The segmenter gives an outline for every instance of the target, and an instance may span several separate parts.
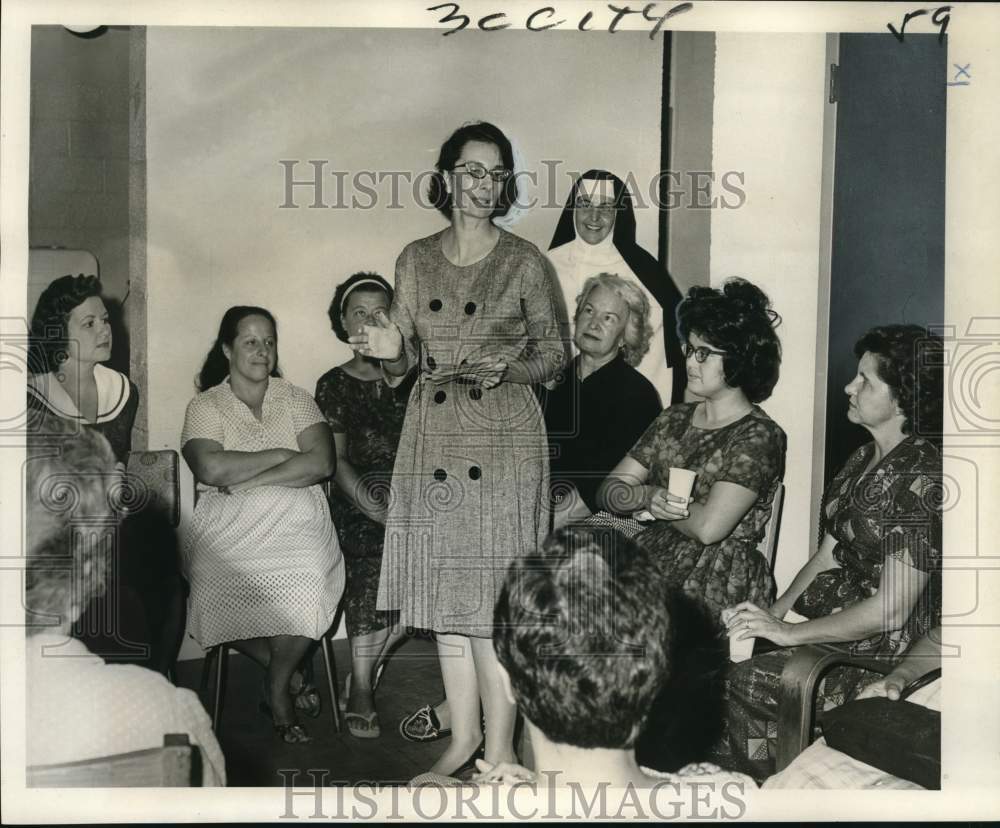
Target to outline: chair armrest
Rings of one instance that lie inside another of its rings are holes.
[[[884,675],[889,673],[896,664],[891,660],[860,657],[830,644],[815,644],[800,646],[786,663],[781,675],[778,699],[778,737],[776,767],[779,772],[789,765],[793,759],[807,747],[811,741],[816,688],[823,675],[834,666],[851,665],[878,672]]]
[[[178,453],[170,448],[161,450],[130,452],[127,459],[127,474],[137,490],[148,492],[148,498],[138,510],[148,509],[169,521],[170,525],[176,527],[180,518],[179,463]]]

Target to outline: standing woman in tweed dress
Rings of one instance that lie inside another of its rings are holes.
[[[485,758],[491,763],[511,761],[515,707],[505,698],[491,641],[493,608],[511,559],[535,551],[549,528],[547,444],[541,411],[529,384],[555,378],[565,361],[565,345],[559,337],[559,296],[543,257],[534,245],[495,226],[491,219],[506,213],[517,196],[511,143],[498,128],[488,123],[472,123],[457,129],[441,148],[429,196],[451,223],[445,230],[408,244],[397,260],[395,294],[388,318],[384,313],[349,342],[363,354],[380,357],[388,382],[396,384],[413,369],[419,374],[409,401],[394,468],[378,600],[380,610],[400,610],[402,624],[434,631],[452,720],[452,742],[430,770],[450,775],[465,767],[481,747],[480,700],[486,725]]]

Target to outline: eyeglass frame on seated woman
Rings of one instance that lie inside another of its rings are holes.
[[[488,170],[482,165],[474,161],[464,162],[453,167],[453,171],[464,167],[468,173],[475,179],[480,180],[489,175],[492,180],[497,183],[501,183],[505,181],[513,174],[512,170],[501,167]]]
[[[695,347],[690,345],[691,344],[686,342],[681,344],[680,348],[685,359],[689,358],[693,354],[696,360],[699,364],[703,364],[707,359],[709,355],[714,355],[725,356],[728,352],[714,349],[704,346],[699,346]]]

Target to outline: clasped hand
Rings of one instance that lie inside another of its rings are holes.
[[[790,638],[789,631],[793,625],[779,619],[768,610],[761,608],[748,600],[722,611],[721,618],[726,627],[727,634],[731,639],[740,640],[752,637],[764,638],[780,646],[788,646],[794,643]]]
[[[690,502],[690,498],[684,498],[671,494],[664,487],[654,487],[647,510],[655,519],[672,521],[685,519],[689,517],[688,505]]]
[[[351,348],[362,355],[391,362],[398,360],[402,354],[402,334],[398,327],[388,317],[384,311],[378,309],[374,315],[376,325],[364,325],[360,333],[348,337],[348,342]]]
[[[503,762],[493,765],[482,759],[476,759],[476,765],[479,772],[472,777],[472,781],[482,784],[497,782],[510,785],[527,782],[538,782],[538,775],[518,764]]]

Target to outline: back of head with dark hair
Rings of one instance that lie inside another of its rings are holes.
[[[348,341],[348,333],[344,326],[341,318],[344,310],[344,297],[357,292],[381,290],[385,292],[389,303],[393,300],[394,293],[392,288],[382,276],[373,272],[361,271],[353,274],[337,286],[327,313],[334,333],[343,343]],[[360,283],[365,283],[358,287],[354,287]]]
[[[914,434],[939,441],[942,428],[944,347],[941,337],[918,325],[906,324],[895,324],[872,328],[855,343],[854,354],[859,360],[867,351],[875,357],[879,376],[890,388],[893,396],[904,416],[902,430],[904,434]]]
[[[758,403],[768,399],[778,379],[781,357],[781,344],[774,329],[781,319],[771,308],[769,298],[757,287],[744,279],[733,278],[726,281],[722,289],[706,287],[692,287],[677,310],[678,335],[683,343],[693,332],[716,348],[726,352],[722,362],[728,386],[741,388],[750,402]]]
[[[30,331],[29,369],[33,373],[44,373],[55,370],[67,355],[68,320],[72,311],[90,297],[101,297],[102,285],[97,276],[81,274],[77,276],[67,275],[56,279],[47,286],[39,298],[32,316]]]
[[[657,577],[648,552],[613,529],[602,527],[572,527],[557,531],[547,539],[539,553],[516,560],[511,565],[495,609],[493,642],[499,660],[508,673],[519,710],[553,742],[588,748],[626,749],[633,746],[655,697],[670,669],[669,639],[670,625],[664,583]]]
[[[217,337],[206,357],[197,379],[197,387],[201,392],[220,384],[229,373],[229,363],[222,346],[231,347],[238,332],[240,322],[248,316],[259,315],[269,320],[274,328],[276,338],[278,333],[276,319],[267,309],[256,306],[233,306],[226,311],[221,321]],[[281,377],[276,357],[274,370],[270,374],[274,377]]]
[[[428,193],[429,203],[435,207],[450,221],[452,217],[453,198],[446,190],[443,173],[453,170],[466,143],[473,141],[490,144],[497,146],[504,169],[514,171],[513,151],[511,143],[502,130],[488,122],[470,122],[456,129],[441,147],[435,170],[430,179]],[[504,183],[492,217],[504,216],[516,201],[518,192],[517,175],[511,175]]]

